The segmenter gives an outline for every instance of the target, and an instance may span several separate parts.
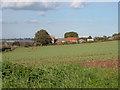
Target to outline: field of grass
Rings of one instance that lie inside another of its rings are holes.
[[[81,63],[84,62],[106,61],[114,60],[118,60],[118,42],[116,41],[110,41],[108,42],[89,43],[83,44],[63,45],[53,46],[33,47],[26,48],[22,47],[15,49],[14,51],[6,52],[2,54],[3,66],[3,88],[29,88],[27,87],[36,88],[85,88],[100,88],[98,87],[105,88],[113,88],[118,87],[118,72],[116,68],[112,68],[90,67],[82,66]]]

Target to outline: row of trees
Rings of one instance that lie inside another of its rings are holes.
[[[41,46],[46,45],[52,44],[52,40],[50,36],[46,30],[42,29],[42,30],[36,32],[35,35],[35,36],[34,40],[37,46],[40,46],[43,45]],[[110,39],[108,38],[111,38],[115,40],[116,40],[120,39],[120,33],[116,34],[113,34],[112,37],[109,36],[107,37],[108,36],[98,37],[93,38],[97,41],[106,41]],[[79,38],[79,37],[78,33],[74,32],[67,32],[64,34],[64,38],[72,37],[76,37],[80,39],[82,39],[86,41],[88,40],[86,39],[92,39],[92,37],[91,36],[87,37],[85,37]]]

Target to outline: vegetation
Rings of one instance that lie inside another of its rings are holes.
[[[115,40],[120,40],[120,33],[116,33],[111,36],[114,37]]]
[[[42,66],[39,68],[27,67],[21,66],[23,65],[12,64],[8,62],[4,62],[6,63],[3,63],[3,70],[2,74],[3,82],[3,88],[87,88],[102,88],[100,87],[109,88],[117,88],[118,79],[117,76],[118,72],[116,70],[112,69],[108,69],[94,68],[90,68],[82,67],[78,64],[74,65],[70,64],[72,65],[51,66]]]
[[[108,42],[88,43],[82,44],[66,45],[60,46],[55,45],[57,46],[32,47],[26,48],[22,47],[18,48],[11,52],[3,53],[2,57],[3,59],[3,70],[2,74],[3,80],[3,88],[54,88],[117,88],[118,86],[118,72],[116,68],[103,68],[92,66],[87,67],[80,64],[83,62],[107,61],[113,60],[117,60],[118,58],[118,42],[116,41],[110,41]]]
[[[16,41],[14,42],[13,42],[12,46],[20,46],[20,42]]]
[[[34,43],[29,42],[25,42],[24,48],[25,47],[29,47],[33,46]]]
[[[95,37],[95,40],[98,41],[108,41],[109,37],[105,36],[101,37]]]
[[[78,34],[75,32],[67,32],[64,34],[64,38],[73,37],[77,37],[78,39]]]
[[[92,39],[91,35],[90,37],[89,35],[88,39]]]
[[[43,30],[41,30],[36,33],[35,34],[35,41],[37,46],[42,46],[40,45],[44,46],[42,45],[48,45],[52,43],[52,40],[50,36],[47,32],[48,31],[41,29]]]

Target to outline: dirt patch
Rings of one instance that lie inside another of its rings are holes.
[[[86,57],[89,56],[87,57],[92,56],[99,56],[110,55],[114,53],[102,53],[100,54],[93,54],[83,55],[79,55],[82,57]]]
[[[96,67],[107,68],[120,67],[120,61],[118,60],[105,60],[107,61],[102,61],[88,62],[81,62],[81,65],[83,66],[92,67],[90,66]]]

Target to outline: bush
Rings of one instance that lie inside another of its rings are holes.
[[[20,42],[16,41],[14,42],[13,42],[12,46],[20,46]]]
[[[32,67],[26,67],[22,65],[17,64],[13,64],[9,62],[3,62],[2,67],[2,88],[92,88],[115,88],[119,87],[117,85],[118,80],[117,75],[118,75],[116,70],[109,69],[91,68],[80,67],[80,65],[66,65],[58,66],[60,65],[54,66],[42,66],[38,68]],[[108,77],[108,72],[113,72],[109,75]],[[101,76],[102,74],[102,78]]]
[[[31,42],[25,42],[25,46],[23,47],[29,47],[33,46],[33,43]]]
[[[10,51],[11,49],[11,47],[2,47],[2,51]]]

